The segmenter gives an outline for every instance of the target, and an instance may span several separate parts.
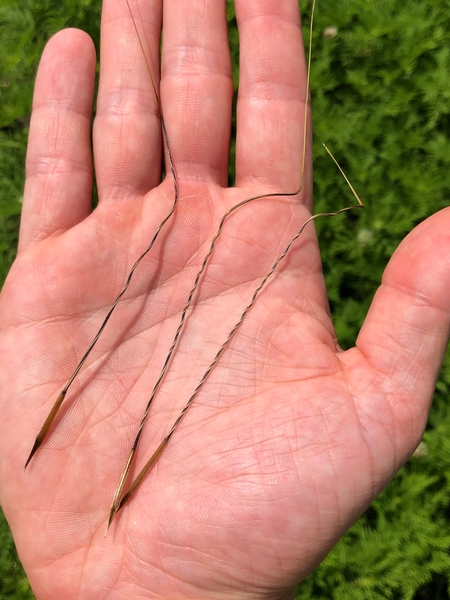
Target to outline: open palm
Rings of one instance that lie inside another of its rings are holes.
[[[124,0],[105,0],[102,29],[102,69],[94,133],[95,162],[100,202],[91,212],[90,118],[92,107],[95,56],[88,36],[72,29],[56,35],[46,48],[38,76],[31,128],[19,253],[1,295],[1,501],[37,599],[202,598],[280,598],[312,570],[412,453],[420,438],[449,331],[450,210],[435,215],[406,238],[389,265],[354,349],[339,350],[330,318],[313,224],[309,224],[260,296],[216,366],[162,456],[129,504],[118,514],[105,540],[104,531],[111,500],[145,405],[162,366],[194,280],[222,215],[239,201],[257,194],[296,190],[301,174],[306,83],[297,0],[236,1],[242,54],[238,109],[237,188],[226,189],[232,89],[224,0],[149,0],[139,10],[155,69],[163,15],[164,21],[161,88],[162,106],[180,189],[179,206],[136,272],[131,285],[68,394],[48,439],[24,474],[23,466],[43,419],[91,341],[138,255],[143,251],[174,201],[173,182],[169,176],[160,186],[162,142],[156,99]],[[229,216],[197,291],[179,343],[144,430],[136,461],[138,470],[164,437],[271,265],[309,214],[311,193],[310,143],[301,195],[256,200]]]

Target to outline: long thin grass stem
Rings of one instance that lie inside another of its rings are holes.
[[[179,339],[189,309],[203,273],[214,250],[216,243],[221,235],[225,223],[229,216],[242,207],[252,201],[272,197],[290,197],[298,195],[303,190],[306,152],[308,108],[309,100],[309,88],[311,61],[312,35],[315,1],[313,1],[312,16],[310,26],[310,36],[307,69],[307,80],[303,132],[303,147],[301,173],[300,183],[298,189],[292,192],[282,192],[262,194],[248,198],[240,202],[227,211],[220,221],[218,228],[211,242],[210,247],[202,262],[191,289],[186,303],[182,311],[181,317],[171,345],[158,378],[154,386],[140,423],[137,434],[128,457],[112,502],[107,531],[115,514],[119,508],[120,500],[128,475],[132,466],[134,456],[152,403],[168,368],[170,361]],[[137,35],[140,38],[135,22],[133,18]],[[142,50],[143,50],[142,42],[140,41]]]
[[[156,99],[160,117],[163,140],[166,151],[174,188],[174,199],[170,210],[164,219],[160,223],[149,244],[136,260],[128,274],[125,284],[109,309],[104,319],[92,341],[56,400],[38,434],[32,448],[24,467],[25,470],[36,453],[43,443],[56,417],[70,387],[85,363],[103,332],[114,311],[127,290],[132,280],[134,274],[138,266],[153,247],[161,231],[175,211],[178,204],[179,196],[178,182],[171,152],[165,123],[161,108],[161,104],[160,99],[142,43],[132,11],[128,0],[126,1],[139,42]]]
[[[269,279],[273,274],[281,261],[285,258],[294,242],[298,239],[308,224],[319,217],[334,217],[350,210],[363,208],[364,206],[357,196],[358,201],[357,205],[349,206],[334,212],[317,213],[305,221],[299,230],[291,239],[280,256],[275,261],[267,272],[254,292],[251,300],[230,332],[226,339],[217,352],[213,360],[205,372],[200,381],[168,433],[144,467],[134,480],[120,502],[117,502],[116,512],[113,511],[114,505],[111,509],[109,524],[111,523],[114,516],[131,498],[157,460],[178,426],[190,407],[236,332],[255,303],[257,298]]]

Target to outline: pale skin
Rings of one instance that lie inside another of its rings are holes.
[[[450,209],[439,212],[417,227],[400,245],[387,267],[354,348],[345,352],[339,350],[330,317],[313,224],[309,225],[254,306],[158,462],[128,505],[118,514],[105,540],[104,532],[110,504],[142,412],[167,351],[194,278],[221,216],[238,201],[261,192],[297,190],[301,173],[306,76],[296,0],[236,0],[242,50],[238,120],[236,188],[226,189],[232,88],[224,2],[217,0],[149,0],[141,5],[152,66],[156,68],[162,12],[165,18],[160,95],[180,187],[180,204],[173,219],[145,261],[67,397],[49,437],[24,474],[24,464],[43,419],[90,342],[132,265],[173,203],[173,188],[170,176],[160,186],[161,134],[155,99],[124,0],[105,0],[103,9],[101,75],[94,135],[94,154],[100,202],[91,212],[92,171],[90,141],[95,59],[92,41],[81,31],[67,30],[53,37],[44,53],[37,78],[31,127],[19,252],[1,295],[0,379],[1,399],[1,503],[10,524],[22,562],[38,600],[201,599],[281,599],[314,568],[411,455],[423,433],[438,371],[448,342],[450,317]],[[310,139],[308,135],[304,190],[297,198],[265,199],[251,203],[230,217],[203,280],[172,365],[152,409],[138,453],[137,468],[143,465],[169,428],[273,260],[309,214],[311,202]]]

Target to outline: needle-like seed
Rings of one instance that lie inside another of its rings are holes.
[[[150,396],[140,423],[137,434],[132,446],[112,502],[108,524],[106,531],[108,530],[114,516],[119,509],[121,498],[126,481],[132,465],[134,456],[152,403],[167,370],[172,356],[175,349],[186,318],[187,312],[190,307],[202,275],[213,252],[216,244],[222,232],[225,222],[232,213],[252,201],[272,197],[290,197],[298,195],[303,188],[304,182],[305,159],[306,151],[306,132],[308,113],[309,91],[309,79],[311,60],[311,53],[312,35],[310,35],[305,106],[303,150],[301,174],[301,180],[298,188],[295,192],[268,193],[251,197],[240,202],[227,211],[220,221],[218,228],[211,242],[210,247],[202,262],[181,315],[180,321],[164,363]],[[164,440],[155,454],[159,454],[165,445]],[[313,12],[310,27],[312,33],[313,19]],[[152,458],[152,464],[157,460]],[[138,38],[139,33],[135,25]],[[312,9],[314,11],[315,0]]]
[[[307,81],[305,107],[303,151],[300,185],[296,191],[287,193],[279,192],[264,194],[245,199],[228,210],[222,218],[205,257],[197,274],[180,318],[179,324],[159,376],[153,388],[142,418],[112,503],[105,534],[106,535],[116,514],[132,497],[167,445],[170,439],[238,329],[253,306],[259,294],[280,263],[286,256],[292,246],[310,222],[320,217],[333,217],[353,209],[362,208],[363,204],[344,172],[326,145],[322,142],[323,146],[338,168],[349,186],[358,203],[333,212],[318,213],[308,218],[288,243],[281,255],[276,259],[255,290],[249,303],[232,329],[169,431],[149,460],[131,484],[125,495],[123,492],[150,408],[168,368],[184,325],[187,313],[206,267],[224,227],[226,219],[237,210],[252,201],[272,197],[290,197],[298,195],[303,190],[306,152],[306,137],[308,113],[313,21],[316,1],[313,0],[310,27],[309,52],[307,66]],[[25,464],[25,470],[44,441],[71,385],[81,369],[98,340],[116,307],[128,288],[137,267],[153,246],[160,232],[177,207],[179,195],[178,183],[169,143],[160,100],[137,26],[128,0],[127,5],[142,52],[150,78],[159,110],[163,140],[174,185],[174,200],[171,209],[158,227],[150,243],[138,258],[129,272],[124,286],[109,310],[96,335],[52,407],[36,439],[30,454]]]
[[[257,297],[279,264],[287,254],[292,245],[299,237],[309,222],[319,217],[332,217],[357,208],[363,208],[363,204],[344,172],[326,145],[322,142],[325,149],[337,166],[359,204],[346,207],[337,211],[315,214],[305,221],[300,229],[291,239],[282,254],[278,257],[264,277],[255,291],[250,302],[218,351],[215,357],[167,435],[160,444],[147,463],[131,484],[127,492],[123,494],[124,487],[133,463],[133,459],[152,403],[168,367],[184,324],[187,313],[199,284],[200,279],[213,252],[216,243],[222,232],[226,220],[235,211],[251,201],[264,198],[281,196],[286,197],[298,195],[303,189],[306,148],[306,132],[309,96],[309,86],[311,59],[312,36],[315,1],[313,0],[312,14],[310,26],[310,35],[307,71],[307,82],[305,108],[303,156],[301,174],[301,182],[298,189],[291,193],[270,193],[246,199],[234,206],[223,216],[209,249],[196,276],[187,301],[183,309],[179,324],[159,376],[153,389],[141,420],[137,434],[131,449],[111,506],[105,536],[115,515],[131,498],[147,474],[156,462],[176,429],[234,335],[255,302]]]
[[[254,292],[250,302],[246,307],[215,356],[205,373],[168,433],[150,459],[132,483],[128,490],[120,501],[115,499],[111,508],[107,531],[115,515],[131,498],[147,474],[151,469],[168,443],[176,429],[206,381],[209,375],[215,366],[237,330],[256,301],[257,297],[264,287],[269,279],[275,271],[280,262],[286,257],[292,245],[300,236],[308,224],[319,217],[333,217],[353,209],[364,208],[363,204],[355,192],[358,204],[346,207],[334,212],[317,213],[305,221],[299,230],[291,239],[280,256],[275,261],[267,272]],[[120,482],[124,482],[130,467],[134,453],[128,459],[126,471]]]
[[[143,46],[129,2],[129,0],[126,1],[145,61],[156,99],[161,123],[162,134],[170,169],[174,187],[174,200],[171,208],[169,212],[159,225],[150,243],[137,259],[131,269],[127,277],[125,284],[108,311],[97,333],[55,402],[39,432],[24,467],[25,470],[35,454],[43,443],[60,408],[70,387],[83,366],[104,330],[113,312],[129,287],[135,271],[143,259],[150,251],[153,247],[163,227],[174,213],[178,203],[179,195],[178,183],[172,156],[169,144],[164,118],[162,113],[160,100]]]

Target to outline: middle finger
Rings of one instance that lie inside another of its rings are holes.
[[[169,143],[179,179],[211,181],[224,186],[227,182],[233,88],[230,55],[228,42],[225,0],[165,0],[164,5],[161,92],[164,117],[167,126]]]

